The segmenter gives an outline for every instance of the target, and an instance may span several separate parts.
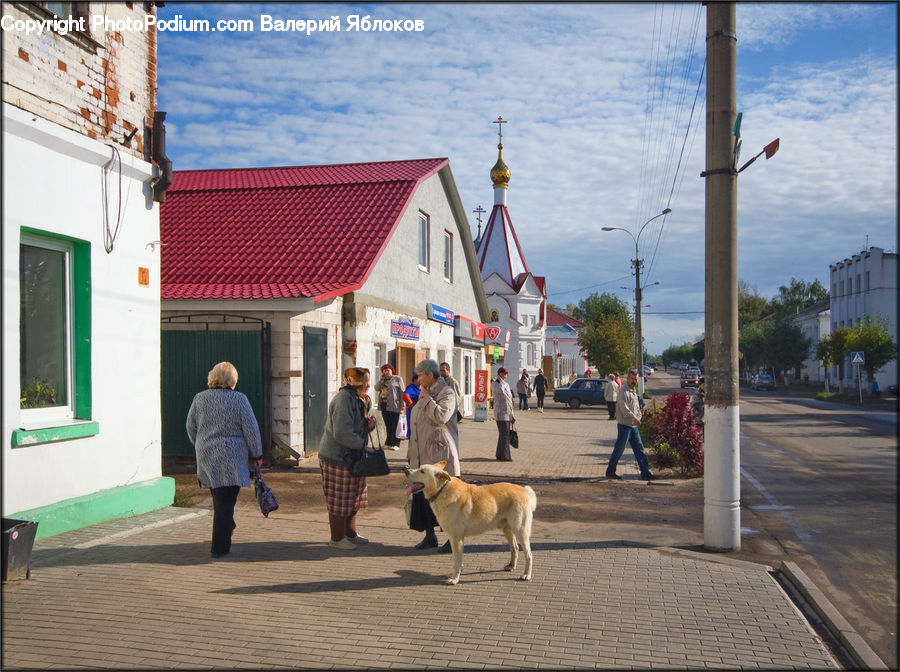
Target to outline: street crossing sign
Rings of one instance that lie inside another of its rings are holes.
[[[864,351],[855,351],[851,353],[851,363],[856,364],[863,365],[865,362]]]

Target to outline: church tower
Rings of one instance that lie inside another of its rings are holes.
[[[478,260],[491,317],[488,327],[488,340],[492,332],[491,327],[500,327],[500,345],[505,347],[504,360],[491,365],[491,376],[495,377],[497,368],[502,365],[509,369],[509,382],[513,388],[524,368],[532,379],[541,365],[541,359],[544,353],[546,292],[544,276],[534,276],[529,269],[507,208],[507,196],[511,173],[503,158],[502,125],[507,121],[498,116],[497,124],[499,137],[497,161],[490,172],[494,190],[494,205],[477,249]],[[508,345],[504,341],[508,330],[509,334]]]

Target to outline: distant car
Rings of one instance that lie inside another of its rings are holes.
[[[644,365],[644,372],[645,378],[650,376],[654,371],[653,368],[647,365]]]
[[[677,362],[671,362],[669,365],[669,367],[675,370],[678,370],[680,367],[680,363],[676,361]]]
[[[774,390],[775,386],[774,379],[770,374],[759,374],[752,380],[751,387],[756,390]]]
[[[898,395],[898,385],[896,384],[891,384],[893,385],[888,385],[887,389],[887,393],[891,395]]]
[[[682,389],[686,387],[699,387],[700,381],[700,374],[698,369],[690,369],[683,372],[680,385]]]
[[[607,379],[578,378],[567,387],[554,389],[553,400],[558,403],[562,403],[571,408],[576,409],[583,405],[605,405],[606,401],[604,397],[604,385]]]

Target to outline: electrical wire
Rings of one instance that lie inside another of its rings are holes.
[[[101,184],[103,205],[103,233],[104,249],[108,254],[112,252],[119,234],[122,217],[122,192],[123,170],[121,154],[117,148],[112,146],[112,155],[109,161],[102,168]],[[110,197],[109,190],[109,174],[113,169],[113,165],[118,162],[118,190],[117,213],[115,228],[110,230],[109,204]]]

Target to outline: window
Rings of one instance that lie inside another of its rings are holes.
[[[870,271],[867,270],[865,273],[865,291],[869,292],[870,288]]]
[[[382,344],[374,344],[374,360],[373,371],[379,369],[383,364],[387,363],[387,354],[386,345]],[[376,376],[372,373],[373,384]]]
[[[528,366],[534,366],[534,358],[535,352],[533,344],[529,343],[526,348],[526,362]]]
[[[862,289],[861,275],[857,273],[856,280],[856,289],[857,293],[861,293]]]
[[[78,422],[91,419],[91,311],[90,244],[85,241],[23,228],[20,246],[19,278],[20,282],[20,419],[22,427],[13,431],[12,445],[16,446],[92,435],[98,432],[98,424]],[[71,428],[66,431],[46,431],[67,426]]]
[[[469,353],[464,354],[464,369],[462,395],[470,395],[474,393],[473,388],[474,381],[473,380],[473,373],[474,367],[473,356]]]
[[[852,277],[851,277],[847,279],[847,294],[850,295],[853,293],[853,281]]]
[[[72,245],[61,241],[41,240],[23,237],[20,253],[20,409],[52,409],[52,416],[74,418],[74,410],[71,403],[72,396],[71,272]]]
[[[453,281],[453,237],[451,232],[444,230],[444,262],[443,273],[445,281],[452,283]]]
[[[418,226],[419,248],[418,262],[419,268],[427,272],[430,270],[429,218],[425,215],[419,212],[418,219]]]

